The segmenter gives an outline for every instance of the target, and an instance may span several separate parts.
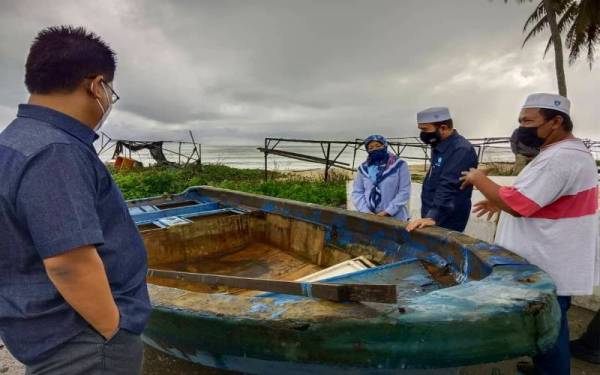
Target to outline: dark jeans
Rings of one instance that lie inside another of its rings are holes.
[[[26,375],[98,375],[102,374],[129,375],[140,374],[143,357],[143,344],[140,336],[121,330],[108,342],[92,328],[88,328],[65,344],[49,357],[38,363],[27,367]]]
[[[561,311],[561,318],[559,335],[556,344],[549,350],[533,358],[534,366],[535,364],[536,373],[546,375],[566,375],[570,374],[570,368],[571,364],[570,359],[570,344],[568,322],[567,312],[571,304],[571,297],[567,296],[559,296],[558,299]]]

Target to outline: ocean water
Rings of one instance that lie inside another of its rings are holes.
[[[238,168],[252,169],[257,168],[264,168],[264,154],[257,149],[265,145],[240,146],[228,145],[201,145],[201,152],[202,164],[220,164]],[[323,168],[322,164],[292,159],[270,154],[268,158],[268,170],[306,170],[318,168]],[[357,150],[354,160],[354,148],[349,147],[342,151],[342,145],[332,145],[329,157],[334,158],[341,152],[337,160],[343,163],[348,167],[353,167],[353,158],[355,168],[366,159],[366,152],[362,150]],[[277,149],[321,158],[325,157],[319,144],[279,144]],[[489,162],[514,162],[514,157],[509,148],[487,148],[484,152],[483,160]],[[183,156],[180,158],[177,154],[179,145],[166,143],[163,147],[164,153],[169,161],[186,163],[187,157]],[[147,150],[136,152],[131,152],[131,158],[140,161],[146,166],[153,165],[154,161]],[[421,158],[425,155],[421,148],[406,148],[400,157],[416,157]],[[112,159],[114,147],[100,154],[101,159],[106,162]],[[191,144],[183,144],[181,153],[189,156],[194,148]],[[406,159],[409,164],[420,164],[424,161],[409,159]],[[129,151],[125,149],[125,156],[129,156]]]

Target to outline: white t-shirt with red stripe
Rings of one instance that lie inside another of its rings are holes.
[[[543,148],[540,153],[518,176],[513,187],[502,187],[499,192],[502,200],[523,217],[515,217],[506,213],[501,214],[495,239],[496,243],[522,256],[548,273],[554,280],[557,286],[557,294],[562,296],[579,295],[589,295],[600,280],[600,245],[598,215],[598,178],[597,167],[591,153],[580,139],[568,139]]]

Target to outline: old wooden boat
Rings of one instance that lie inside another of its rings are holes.
[[[361,256],[375,266],[326,279],[330,283],[397,284],[398,301],[394,304],[359,302],[340,303],[314,298],[198,284],[159,278],[149,278],[149,287],[154,309],[143,339],[147,344],[168,354],[207,366],[259,374],[320,373],[383,373],[406,369],[434,369],[497,361],[524,355],[533,355],[549,347],[556,340],[560,313],[555,297],[555,287],[549,276],[520,257],[502,248],[455,232],[434,228],[407,233],[400,221],[333,208],[207,187],[191,187],[182,194],[129,201],[129,208],[147,246],[150,268],[284,280],[297,280],[353,258]]]

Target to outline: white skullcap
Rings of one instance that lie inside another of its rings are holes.
[[[536,93],[528,96],[522,108],[543,108],[556,110],[566,114],[570,116],[570,101],[565,97],[558,95],[554,94],[540,93]]]
[[[429,108],[424,110],[417,113],[417,123],[420,124],[434,123],[451,119],[450,112],[447,107],[435,107]]]

